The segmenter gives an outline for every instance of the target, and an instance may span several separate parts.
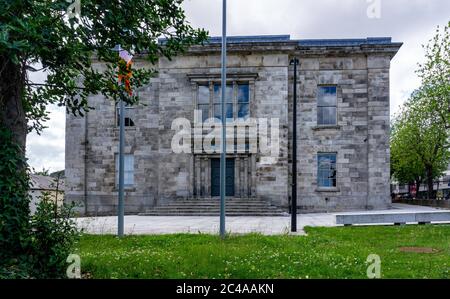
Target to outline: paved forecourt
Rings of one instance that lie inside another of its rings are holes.
[[[165,217],[149,216],[125,216],[125,234],[166,234],[189,233],[202,233],[217,234],[219,230],[219,217],[183,216],[170,216]],[[227,217],[226,222],[226,228],[229,233],[237,234],[258,233],[269,235],[287,234],[290,230],[290,217],[246,217]],[[117,217],[89,217],[85,218],[76,218],[79,227],[84,229],[86,233],[99,234],[117,234]],[[303,228],[306,226],[321,227],[328,227],[339,226],[336,222],[336,215],[341,213],[314,213],[310,214],[298,214],[298,224],[299,234],[303,234]],[[427,207],[406,205],[404,204],[394,204],[393,209],[381,211],[359,211],[349,212],[345,214],[371,214],[379,212],[392,213],[443,212],[443,210]],[[377,225],[375,222],[370,225]]]

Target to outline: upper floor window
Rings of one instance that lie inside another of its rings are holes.
[[[214,118],[220,119],[221,120],[222,111],[221,107],[221,103],[222,91],[221,84],[214,84],[214,93],[213,100],[214,104],[213,113]],[[226,119],[232,119],[234,118],[233,103],[233,86],[231,85],[227,85],[226,88],[226,97],[225,106],[226,112],[225,110]]]
[[[336,86],[319,86],[318,91],[317,114],[317,125],[337,125],[337,90]]]
[[[211,116],[209,115],[210,109],[210,91],[209,86],[200,85],[198,88],[198,110],[202,110],[202,120],[203,122]]]
[[[133,120],[134,111],[134,107],[130,106],[127,104],[125,104],[125,127],[134,127],[135,125],[134,121]],[[119,102],[116,106],[116,112],[117,126],[120,126],[120,106]]]
[[[227,85],[226,88],[225,114],[227,120],[242,119],[247,119],[250,115],[250,98],[249,83],[237,83],[239,84]],[[220,120],[222,115],[221,96],[222,96],[221,85],[220,83],[212,83],[209,85],[198,85],[198,98],[197,109],[202,111],[202,117],[203,121],[209,118],[215,118]]]
[[[336,168],[336,159],[337,153],[318,153],[318,187],[336,187],[336,177],[337,173]]]
[[[134,156],[131,154],[125,154],[124,157],[124,186],[128,188],[133,187],[134,183]],[[115,154],[115,164],[116,184],[118,187],[119,183],[119,155]]]
[[[238,84],[237,99],[237,118],[246,120],[250,115],[249,104],[249,98],[250,100],[249,93],[249,85],[247,84]]]

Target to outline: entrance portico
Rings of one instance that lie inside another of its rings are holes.
[[[236,198],[256,198],[255,185],[255,158],[251,155],[246,154],[244,155],[230,155],[227,157],[226,184],[226,196]],[[220,155],[195,155],[193,159],[194,181],[193,179],[194,198],[212,198],[220,196]]]

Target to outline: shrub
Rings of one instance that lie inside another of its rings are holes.
[[[51,198],[48,193],[44,193],[38,204],[36,212],[31,218],[33,258],[33,264],[32,271],[34,277],[45,278],[63,278],[66,274],[67,265],[66,260],[68,255],[72,253],[72,249],[79,234],[75,223],[71,218],[73,215],[73,206],[68,206],[64,205],[58,208],[56,201]]]
[[[34,215],[30,216],[30,197],[28,193],[29,187],[29,169],[26,161],[23,157],[20,147],[13,142],[9,131],[0,127],[0,278],[60,278],[65,277],[67,264],[66,260],[72,249],[78,233],[75,223],[71,220],[73,207],[65,206],[59,207],[47,194],[43,195]]]

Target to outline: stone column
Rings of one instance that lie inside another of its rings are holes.
[[[235,160],[235,192],[236,192],[235,196],[239,198],[243,196],[242,195],[240,187],[240,160],[239,155]]]
[[[249,198],[249,170],[248,165],[249,160],[248,157],[244,157],[246,158],[243,158],[244,166],[244,174],[243,178],[244,190],[244,196],[245,198]]]
[[[206,157],[202,160],[204,160],[204,166],[205,178],[204,183],[205,193],[205,197],[211,197],[211,175],[210,164],[210,160]]]
[[[206,194],[205,184],[206,180],[205,173],[205,167],[204,158],[200,158],[200,169],[201,175],[200,184],[200,188],[201,192],[200,193],[202,198],[205,198]]]
[[[188,178],[189,185],[188,187],[189,193],[188,197],[190,198],[194,197],[195,191],[195,167],[194,156],[192,155],[190,155],[189,160],[189,167],[188,172],[189,180]]]
[[[244,179],[245,175],[244,166],[244,158],[242,157],[239,158],[240,162],[239,164],[240,182],[240,186],[239,184],[240,190],[239,188],[241,196],[243,199],[245,196],[245,189],[244,191],[245,186]]]
[[[251,155],[250,158],[250,166],[251,170],[250,175],[251,185],[250,196],[252,197],[256,197],[256,160],[255,155]]]
[[[197,156],[196,155],[194,160],[195,170],[195,197],[198,198],[201,196],[201,190],[200,186],[201,182],[201,171],[200,158]]]
[[[249,105],[250,113],[250,117],[255,117],[255,111],[254,113],[256,106],[256,100],[255,93],[256,95],[255,86],[255,81],[253,80],[252,79],[249,83],[249,93],[250,101]]]
[[[374,209],[385,208],[389,206],[391,201],[390,196],[390,145],[389,134],[390,126],[389,79],[390,57],[386,55],[368,56],[368,136],[367,140],[368,144],[368,189],[367,208]]]

